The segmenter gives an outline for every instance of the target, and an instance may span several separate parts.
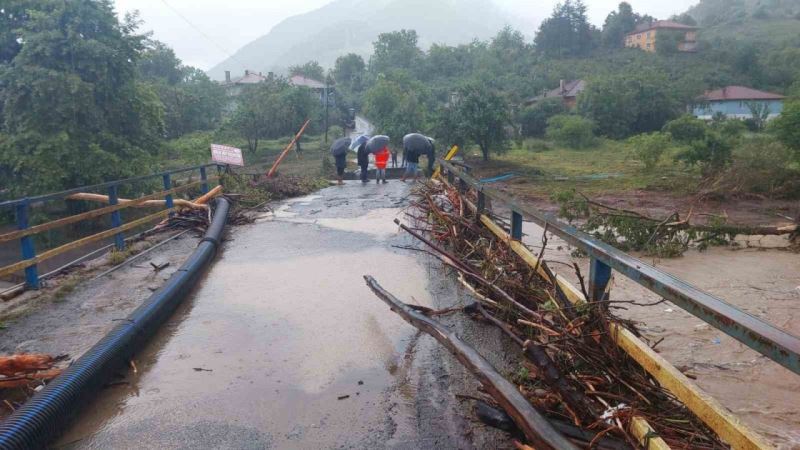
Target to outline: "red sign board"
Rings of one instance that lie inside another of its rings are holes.
[[[244,163],[241,149],[233,147],[215,144],[211,144],[212,160],[216,163],[240,166],[244,166]]]

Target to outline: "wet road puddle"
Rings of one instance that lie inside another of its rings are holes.
[[[69,447],[88,448],[125,447],[171,447],[300,448],[342,446],[362,447],[379,446],[384,439],[398,438],[387,398],[397,381],[395,374],[414,331],[388,309],[366,288],[362,275],[371,274],[396,295],[423,305],[430,305],[427,267],[413,255],[390,247],[405,242],[392,221],[401,211],[377,197],[372,203],[374,209],[365,210],[362,205],[337,209],[336,217],[316,217],[308,223],[286,224],[281,217],[234,230],[223,253],[193,296],[138,358],[139,374],[129,376],[132,385],[108,388],[60,443]],[[323,209],[323,196],[284,203],[293,219],[306,219],[312,211]],[[397,186],[393,198],[404,194],[404,187]],[[321,192],[342,195],[332,188]]]

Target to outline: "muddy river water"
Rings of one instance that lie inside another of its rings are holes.
[[[362,275],[371,274],[386,288],[406,301],[439,308],[468,302],[467,295],[422,255],[395,247],[412,243],[392,223],[407,204],[408,186],[395,182],[383,185],[352,183],[323,190],[317,195],[288,201],[261,215],[255,223],[231,231],[222,253],[193,294],[136,360],[137,372],[118,385],[105,389],[57,445],[63,448],[492,448],[500,435],[471,423],[471,412],[454,394],[475,391],[470,379],[428,336],[421,337],[376,299],[363,282]],[[663,304],[649,308],[634,308],[620,313],[645,322],[648,337],[666,338],[659,350],[677,366],[687,366],[705,389],[782,448],[800,448],[800,379],[671,305]],[[796,253],[714,250],[657,264],[663,268],[796,334],[800,334],[800,259]],[[471,324],[450,323],[500,368],[514,356],[505,351],[495,330],[477,331]],[[652,296],[629,281],[617,279],[613,293],[615,299],[651,300]],[[570,261],[568,250],[552,239],[548,258]],[[538,244],[541,231],[526,223],[529,243]]]

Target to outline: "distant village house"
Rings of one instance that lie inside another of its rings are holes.
[[[221,84],[225,89],[230,101],[226,108],[229,113],[235,109],[236,101],[245,86],[252,85],[267,81],[275,76],[273,72],[270,72],[265,76],[260,72],[245,70],[243,76],[236,78],[231,78],[231,71],[225,71],[225,79]],[[288,81],[290,85],[309,88],[321,102],[324,101],[325,84],[319,81],[299,75],[293,75]],[[333,89],[329,86],[329,90]]]
[[[586,87],[586,82],[583,80],[573,80],[571,81],[561,80],[558,87],[549,91],[544,92],[542,95],[534,97],[526,101],[526,105],[531,105],[548,98],[560,98],[565,106],[568,108],[572,108],[576,106],[577,102],[577,97]]]
[[[768,112],[767,119],[775,118],[781,114],[785,97],[781,95],[757,90],[741,86],[728,86],[723,88],[707,92],[699,98],[693,108],[693,114],[700,119],[710,120],[716,115],[724,115],[725,117],[743,119],[752,118],[754,110],[761,111],[764,107]]]
[[[636,30],[626,36],[625,45],[629,48],[638,48],[650,52],[655,52],[658,44],[658,35],[663,36],[668,33],[683,33],[683,37],[682,41],[678,43],[678,51],[685,52],[695,52],[697,49],[697,27],[687,25],[671,21],[655,21],[650,23],[637,26]]]

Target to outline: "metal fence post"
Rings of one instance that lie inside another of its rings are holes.
[[[206,167],[204,166],[200,168],[200,175],[202,183],[201,184],[201,192],[204,194],[208,192],[209,190]]]
[[[170,173],[163,174],[163,184],[165,190],[172,190],[171,178]],[[165,196],[166,206],[167,209],[170,209],[174,207],[173,196],[170,194]],[[170,212],[170,217],[172,214]]]
[[[109,187],[109,205],[118,205],[118,190],[116,185]],[[111,222],[113,229],[122,226],[121,211],[118,210],[111,213]],[[115,242],[115,246],[118,251],[122,251],[125,247],[124,234],[121,232],[114,235]]]
[[[515,211],[512,211],[511,237],[514,240],[521,241],[522,237],[522,229],[523,219],[522,215]]]
[[[588,301],[604,301],[608,300],[608,296],[605,293],[611,278],[611,267],[593,257],[590,262],[589,287],[589,294],[591,297]]]
[[[480,216],[484,213],[486,206],[486,197],[484,193],[480,190],[477,191],[477,195],[476,216],[478,221],[480,220]]]
[[[452,171],[448,170],[447,174],[448,182],[451,184],[453,184],[454,180],[454,175]]]
[[[29,214],[30,204],[27,198],[24,202],[16,206],[16,216],[18,229],[23,230],[29,228]],[[25,236],[20,239],[22,256],[23,260],[31,259],[36,257],[32,236]],[[39,289],[40,284],[38,274],[38,268],[36,264],[25,268],[26,285],[32,289]]]

